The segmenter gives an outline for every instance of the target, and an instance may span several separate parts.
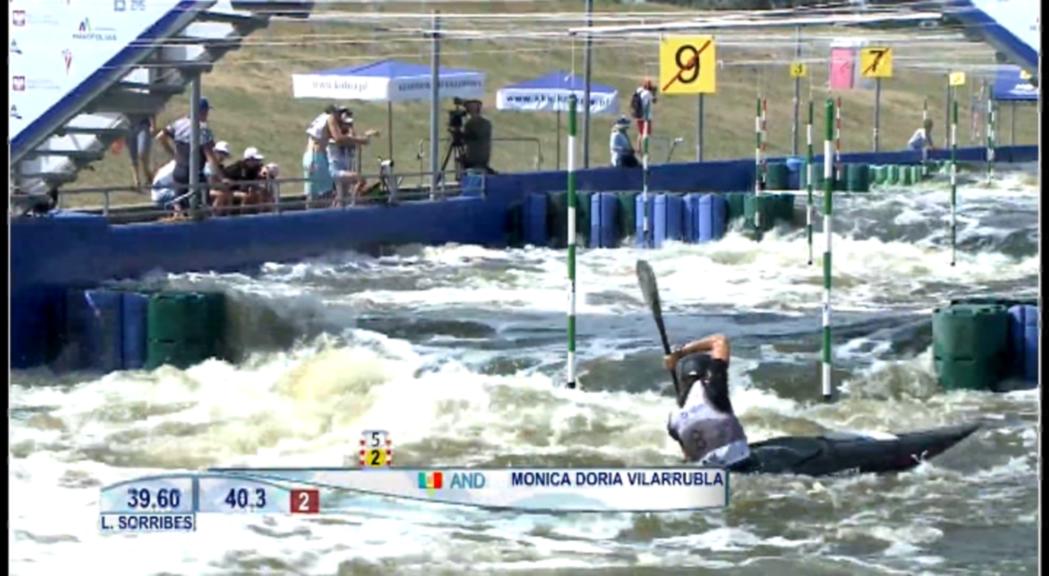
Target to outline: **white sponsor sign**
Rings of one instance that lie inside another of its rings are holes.
[[[539,111],[568,111],[570,96],[574,94],[577,98],[579,105],[578,111],[582,111],[582,103],[585,91],[580,90],[542,89],[517,89],[508,88],[497,91],[497,109],[504,110]],[[591,114],[618,114],[618,93],[598,94],[591,93],[590,108]]]
[[[391,78],[372,76],[325,74],[293,74],[293,94],[295,98],[318,98],[335,100],[400,101],[426,100],[430,98],[431,80],[429,75]],[[484,92],[484,74],[475,72],[453,73],[441,72],[439,80],[439,98],[446,99],[455,97],[466,98],[482,97]]]
[[[17,138],[20,133],[80,87],[94,74],[178,5],[180,0],[10,0],[9,23],[11,42],[9,54],[10,93],[12,112],[9,116],[9,141]]]

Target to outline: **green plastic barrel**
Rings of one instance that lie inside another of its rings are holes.
[[[881,185],[885,183],[886,177],[886,170],[884,166],[880,165],[870,165],[869,170],[870,179],[871,185]]]
[[[818,190],[822,189],[824,179],[823,172],[823,163],[813,163],[813,187]],[[808,184],[807,163],[803,163],[801,167],[800,183],[802,188],[807,188]]]
[[[159,341],[203,341],[207,339],[207,334],[210,327],[208,323],[208,304],[202,295],[196,293],[174,292],[152,294],[147,307],[147,339]]]
[[[900,182],[900,165],[887,165],[886,180],[886,184],[892,186],[897,186]]]
[[[910,167],[912,172],[912,179],[914,183],[918,183],[922,182],[925,178],[923,167],[920,165],[914,165]]]
[[[794,217],[794,210],[795,194],[787,193],[782,193],[775,196],[774,213],[776,222],[780,222],[793,223]]]
[[[967,389],[972,390],[993,390],[1003,377],[1004,363],[996,359],[969,359],[947,358],[934,358],[934,364],[937,376],[942,387],[947,390]]]
[[[774,191],[781,190],[785,190],[789,188],[789,170],[785,162],[773,162],[766,165],[766,189]]]
[[[617,193],[618,207],[618,227],[620,240],[633,236],[636,225],[636,202],[637,192],[629,191],[622,191]]]
[[[759,196],[747,195],[744,201],[744,218],[748,228],[755,229],[755,215],[760,211],[761,231],[766,231],[773,228],[777,214],[777,207],[782,204],[776,195],[763,195]]]
[[[547,228],[547,232],[549,239],[549,245],[554,248],[565,248],[567,244],[567,192],[549,192],[548,197]]]
[[[909,166],[900,166],[900,184],[903,186],[909,186],[914,184],[913,172]]]
[[[935,357],[973,359],[987,358],[1004,353],[1007,341],[1008,329],[1008,313],[1004,306],[993,304],[957,304],[941,309],[935,310],[933,316],[933,349]]]
[[[198,341],[188,341],[174,342],[149,340],[147,344],[146,370],[151,370],[164,365],[169,365],[179,368],[184,369],[208,359],[211,355],[207,345]]]
[[[202,293],[207,311],[207,333],[204,341],[209,347],[209,356],[221,359],[227,359],[226,348],[227,336],[227,310],[226,295],[221,292]]]
[[[853,192],[868,192],[870,187],[869,173],[870,167],[866,164],[848,164],[846,168],[846,182],[848,191]]]
[[[727,220],[731,221],[732,220],[743,217],[745,213],[745,199],[748,195],[748,193],[738,192],[725,193],[725,197],[727,204]]]

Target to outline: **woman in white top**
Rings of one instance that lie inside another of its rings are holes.
[[[931,133],[933,122],[931,119],[926,119],[923,124],[922,128],[917,129],[908,142],[908,147],[913,150],[925,152],[934,148]]]

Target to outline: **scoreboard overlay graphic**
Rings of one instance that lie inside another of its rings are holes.
[[[102,533],[195,532],[199,514],[273,514],[312,515],[349,510],[348,497],[363,495],[525,512],[670,512],[726,507],[729,499],[729,473],[723,469],[688,467],[596,468],[392,468],[392,444],[388,433],[368,430],[362,436],[358,468],[215,468],[202,472],[187,472],[145,477],[104,487],[101,491],[99,528]]]

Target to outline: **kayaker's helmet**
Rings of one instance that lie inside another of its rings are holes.
[[[677,399],[679,407],[683,407],[695,382],[707,379],[711,365],[712,359],[709,354],[701,353],[694,353],[681,358],[678,362],[676,368],[676,374],[680,388],[679,395]]]

